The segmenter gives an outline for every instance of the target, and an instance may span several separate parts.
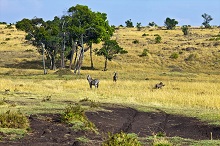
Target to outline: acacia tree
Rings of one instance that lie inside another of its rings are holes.
[[[93,49],[92,48],[92,44],[95,43],[100,43],[100,42],[108,39],[112,36],[115,28],[110,26],[108,21],[107,20],[107,14],[98,12],[95,12],[93,20],[93,24],[95,24],[91,27],[94,28],[89,30],[86,32],[87,38],[86,36],[85,41],[89,47],[90,51],[90,56],[91,66],[92,70],[94,68],[92,56]]]
[[[137,23],[136,26],[138,31],[142,30],[141,29],[141,23]]]
[[[125,21],[126,27],[134,27],[133,24],[133,23],[130,18],[129,20]]]
[[[148,25],[152,27],[156,27],[158,25],[154,22],[149,22]]]
[[[105,60],[104,69],[105,72],[107,69],[107,64],[108,60],[111,61],[115,55],[119,54],[123,54],[127,53],[127,51],[120,47],[116,41],[117,40],[106,40],[104,43],[102,48],[98,50],[96,50],[96,54],[99,56],[104,56]]]
[[[168,16],[165,21],[164,22],[164,23],[168,30],[171,30],[175,28],[175,27],[178,23],[179,22],[174,19],[170,19]]]
[[[90,49],[91,68],[94,68],[93,64],[92,55],[92,44],[94,43],[98,43],[104,40],[105,39],[109,39],[113,34],[114,29],[108,25],[107,16],[105,13],[96,12],[92,12],[87,6],[77,5],[76,6],[69,8],[68,12],[69,16],[67,17],[68,25],[68,31],[69,31],[72,38],[73,42],[76,42],[77,39],[79,43],[78,43],[81,48],[78,54],[76,53],[78,52],[73,50],[72,52],[76,52],[75,58],[77,58],[75,63],[74,66],[74,72],[78,71],[78,75],[80,73],[80,69],[82,65],[84,56],[84,52]],[[84,48],[84,44],[85,44],[89,45],[87,49]]]
[[[54,17],[54,20],[50,21],[44,22],[42,18],[35,18],[30,20],[28,19],[24,19],[16,23],[16,28],[24,31],[27,32],[26,39],[27,40],[31,41],[34,46],[38,47],[38,51],[43,54],[43,64],[45,64],[44,59],[44,54],[46,53],[47,58],[50,60],[50,69],[51,69],[55,70],[56,68],[55,64],[56,60],[55,58],[57,55],[58,50],[60,47],[60,41],[61,43],[60,34],[59,23],[60,21],[58,17]],[[46,73],[45,70],[44,73]]]
[[[107,14],[98,12],[92,12],[87,6],[79,5],[75,5],[77,6],[70,7],[67,12],[67,15],[65,15],[60,18],[54,16],[54,20],[45,22],[40,18],[35,18],[30,20],[28,19],[24,19],[16,23],[16,27],[28,33],[26,37],[27,40],[32,41],[33,44],[39,48],[39,52],[45,54],[50,61],[51,66],[49,67],[52,69],[56,69],[55,63],[57,57],[61,57],[61,68],[65,68],[64,57],[70,59],[70,64],[69,68],[71,69],[72,63],[74,66],[74,72],[79,74],[83,61],[84,56],[84,52],[90,49],[91,66],[93,69],[92,50],[92,43],[98,43],[105,40],[110,39],[114,32],[114,28],[110,26],[107,20]],[[89,46],[86,50],[84,47],[85,43]],[[65,56],[65,52],[69,52],[69,55]],[[75,59],[73,64],[74,53],[75,55]],[[44,46],[40,48],[39,46]]]
[[[201,24],[205,26],[205,28],[210,28],[211,27],[209,23],[210,23],[211,19],[212,20],[214,19],[209,15],[205,13],[203,14],[202,15],[203,19],[204,17],[204,22]]]
[[[86,31],[86,30],[90,28],[90,26],[89,22],[91,22],[92,18],[91,19],[92,13],[92,12],[87,6],[77,5],[72,7],[71,6],[68,10],[68,14],[70,15],[64,18],[66,18],[68,23],[68,27],[67,28],[70,34],[71,40],[73,42],[78,42],[78,44],[81,48],[79,51],[79,56],[77,53],[78,53],[77,50],[75,50],[74,51],[75,47],[73,47],[73,53],[76,51],[76,62],[74,65],[74,72],[75,74],[78,69],[78,74],[80,74],[80,70],[83,62],[84,54],[84,39]]]

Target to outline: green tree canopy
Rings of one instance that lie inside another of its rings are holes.
[[[133,23],[130,18],[129,20],[125,21],[126,27],[134,27],[133,24]]]
[[[178,23],[179,22],[174,19],[170,19],[168,16],[165,21],[164,22],[164,23],[168,30],[176,29],[175,28],[175,27]]]
[[[107,19],[107,14],[98,12],[93,12],[86,6],[81,5],[77,5],[70,8],[69,8],[68,12],[68,16],[65,16],[66,21],[68,26],[67,29],[71,36],[72,40],[78,40],[81,46],[81,50],[79,50],[79,55],[78,59],[74,68],[75,72],[78,70],[78,74],[81,67],[83,59],[84,53],[84,44],[87,43],[90,49],[91,66],[93,69],[92,52],[92,43],[98,43],[105,40],[110,38],[113,34],[114,30],[111,26],[109,26]]]
[[[103,46],[100,50],[96,50],[96,54],[100,56],[104,56],[105,60],[104,72],[105,71],[107,70],[107,62],[108,60],[111,61],[115,55],[119,54],[123,54],[127,53],[127,51],[120,47],[116,41],[117,40],[106,40],[103,45]]]
[[[57,17],[53,17],[55,19],[44,22],[42,18],[25,19],[18,21],[16,25],[17,29],[23,30],[28,34],[26,37],[27,40],[32,41],[33,45],[34,45],[40,48],[41,45],[44,46],[47,56],[51,62],[51,69],[55,69],[55,59],[57,58],[61,59],[61,63],[60,67],[65,67],[64,62],[64,57],[68,57],[71,61],[70,66],[71,69],[74,53],[75,55],[75,59],[73,64],[75,72],[78,70],[78,73],[80,73],[80,69],[82,65],[84,56],[84,52],[90,48],[91,66],[93,66],[92,57],[92,43],[99,43],[102,41],[109,40],[113,34],[114,28],[109,25],[107,18],[107,14],[99,12],[93,12],[87,7],[89,6],[77,5],[69,8],[66,15],[62,16],[61,18]],[[84,44],[87,44],[88,48],[84,48]],[[38,51],[42,53],[42,48]]]
[[[203,14],[202,15],[203,19],[204,17],[204,22],[201,24],[205,26],[205,28],[210,28],[211,27],[209,23],[210,23],[211,19],[212,20],[214,19],[209,15],[205,13]]]

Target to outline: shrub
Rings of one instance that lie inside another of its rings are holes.
[[[67,124],[71,124],[73,125],[72,128],[76,131],[92,131],[96,133],[98,133],[97,129],[93,123],[89,121],[85,114],[85,112],[83,108],[79,105],[74,105],[76,106],[70,105],[69,106],[65,108],[64,112],[61,116],[61,121],[67,123]]]
[[[127,134],[123,132],[119,132],[121,133],[117,133],[113,135],[109,133],[109,136],[107,140],[102,143],[102,146],[141,146],[141,144],[138,140],[136,134]]]
[[[157,133],[155,136],[154,134],[153,146],[172,146],[172,142],[171,144],[166,138],[166,134],[162,132]]]
[[[175,52],[171,54],[170,58],[173,59],[177,59],[179,56],[179,54]]]
[[[26,116],[21,113],[20,111],[16,112],[11,112],[10,110],[8,111],[7,112],[0,115],[0,127],[3,128],[14,128],[27,129],[29,126],[29,122]]]
[[[132,23],[131,19],[127,20],[125,23],[127,28],[128,27],[135,27],[133,25],[133,21]]]
[[[141,36],[148,36],[150,35],[145,33]]]
[[[196,59],[197,57],[197,55],[195,54],[191,54],[184,60],[187,61],[192,61]]]
[[[141,57],[146,56],[148,55],[149,51],[148,49],[143,49],[143,51],[141,55],[140,54]]]
[[[135,40],[131,43],[136,44],[140,43],[139,42],[138,40]]]
[[[141,23],[137,23],[137,25],[136,26],[138,31],[142,30],[141,29]]]
[[[149,24],[148,25],[152,27],[156,27],[158,25],[154,22],[149,22]]]
[[[187,25],[183,25],[181,28],[184,35],[188,35],[189,34],[189,30]]]
[[[156,35],[155,41],[156,43],[160,43],[162,39],[160,35],[158,35],[157,37]]]
[[[13,29],[13,27],[11,23],[4,28],[6,29]]]

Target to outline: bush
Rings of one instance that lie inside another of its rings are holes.
[[[138,31],[142,30],[141,29],[141,23],[137,23],[137,25],[136,26]]]
[[[141,55],[140,54],[141,57],[146,56],[148,55],[149,51],[148,49],[143,49],[143,51]]]
[[[171,144],[166,138],[166,134],[162,132],[157,133],[155,136],[154,134],[153,146],[172,146],[172,142]]]
[[[168,16],[165,21],[164,22],[164,23],[168,30],[171,30],[175,28],[175,27],[178,23],[179,22],[174,19],[170,19]]]
[[[157,37],[156,35],[155,41],[156,43],[160,43],[162,39],[160,35],[158,35]]]
[[[150,35],[145,33],[141,36],[148,36]]]
[[[140,43],[139,42],[138,40],[135,40],[131,43],[136,44]]]
[[[181,28],[183,33],[185,34],[183,35],[188,35],[189,34],[188,27],[187,25],[183,25]]]
[[[29,122],[26,116],[24,116],[21,112],[17,111],[19,112],[11,112],[10,110],[8,111],[7,112],[0,115],[0,127],[3,128],[14,128],[27,129],[29,126]]]
[[[111,134],[110,133],[108,139],[102,143],[102,146],[141,146],[141,144],[138,140],[136,134],[127,134],[123,132],[119,132],[121,133],[117,133],[113,135]]]
[[[177,59],[179,56],[179,54],[175,52],[176,53],[172,53],[170,57],[172,59]]]
[[[131,19],[127,20],[125,23],[127,28],[128,27],[135,27],[133,25],[133,21],[132,23]]]
[[[85,112],[83,108],[79,105],[74,105],[76,106],[70,105],[64,110],[64,112],[61,116],[61,121],[66,123],[69,124],[73,124],[73,126],[72,126],[75,131],[91,131],[97,133],[98,133],[97,129],[93,123],[89,121],[85,114]]]

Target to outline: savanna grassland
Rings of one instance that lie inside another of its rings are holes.
[[[78,102],[83,99],[88,99],[100,103],[111,103],[131,107],[144,112],[161,110],[169,114],[174,114],[197,118],[210,124],[220,125],[220,59],[220,28],[207,29],[197,28],[190,28],[190,35],[184,36],[182,30],[178,27],[174,30],[168,30],[161,28],[143,28],[139,31],[135,28],[117,28],[112,39],[116,39],[120,46],[129,52],[128,53],[114,57],[112,61],[108,62],[108,71],[102,71],[104,66],[104,58],[93,55],[95,70],[89,70],[90,64],[89,52],[85,53],[83,68],[80,75],[70,74],[57,74],[53,71],[49,70],[47,75],[43,75],[41,56],[34,47],[25,41],[25,33],[14,28],[8,28],[4,25],[0,25],[0,101],[5,102],[0,105],[1,113],[10,110],[18,110],[26,114],[49,113],[60,113],[67,106],[69,102]],[[86,77],[88,73],[94,78],[100,79],[100,85],[98,89],[90,89]],[[166,85],[161,89],[153,89],[154,85],[161,81]],[[118,83],[113,83],[112,78],[114,71],[118,71]],[[155,37],[160,35],[162,39],[160,43],[155,43]],[[50,102],[42,102],[46,97],[50,97]],[[102,46],[98,43],[94,48]],[[143,55],[144,48],[148,51]],[[9,92],[4,90],[10,90]]]

